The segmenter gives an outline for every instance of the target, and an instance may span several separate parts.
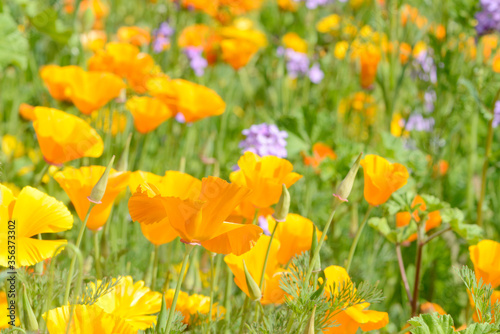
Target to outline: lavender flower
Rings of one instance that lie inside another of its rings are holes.
[[[495,128],[499,126],[500,124],[500,101],[496,101],[494,110],[493,127]]]
[[[422,115],[418,114],[411,114],[406,123],[406,130],[413,131],[411,130],[420,131],[431,132],[433,129],[435,122],[434,118],[430,117],[425,119]]]
[[[297,52],[292,49],[285,49],[285,56],[287,60],[287,65],[286,63],[288,74],[289,72],[290,77],[295,78],[306,75],[309,69],[309,60],[306,54],[299,52]]]
[[[437,73],[436,66],[432,57],[430,53],[426,50],[422,51],[415,57],[414,64],[418,68],[414,74],[424,81],[433,83],[433,84],[437,82]]]
[[[259,216],[258,219],[258,223],[259,225],[262,229],[265,235],[270,236],[271,234],[270,229],[269,231],[269,226],[267,218],[264,216]]]
[[[311,82],[315,84],[319,84],[323,79],[324,78],[324,74],[320,67],[321,66],[317,63],[315,63],[309,70],[309,78]]]
[[[204,74],[204,70],[208,65],[208,64],[207,60],[203,57],[202,52],[204,51],[200,48],[192,47],[188,47],[184,49],[184,51],[190,62],[190,65],[193,70],[198,77],[202,76]]]
[[[476,13],[475,17],[478,22],[476,26],[476,31],[479,36],[489,33],[493,31],[500,31],[500,0],[481,0],[480,3],[482,7],[481,11]]]
[[[286,139],[288,135],[286,131],[280,131],[276,125],[263,123],[258,125],[253,125],[248,129],[243,130],[242,134],[246,136],[244,140],[240,142],[239,147],[242,148],[242,152],[249,151],[261,156],[273,155],[284,159],[287,155],[286,145],[287,145]]]
[[[424,95],[424,102],[426,110],[430,113],[432,113],[434,110],[434,103],[436,100],[437,96],[435,91],[431,89],[430,89],[426,91]]]
[[[169,47],[170,45],[170,38],[174,33],[174,29],[167,23],[169,22],[162,22],[159,27],[159,28],[153,31],[153,50],[155,53],[159,53],[163,51]]]
[[[321,6],[325,6],[331,3],[333,3],[336,1],[332,0],[293,0],[296,2],[305,2],[307,8],[310,9],[315,9]],[[340,2],[344,2],[347,0],[344,0]]]

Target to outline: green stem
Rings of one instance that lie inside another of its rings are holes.
[[[229,324],[231,323],[230,313],[231,309],[231,296],[230,296],[232,289],[232,274],[230,270],[229,271],[226,265],[226,284],[224,298],[224,307],[226,311],[224,318],[226,323]],[[227,330],[226,333],[230,333]]]
[[[280,222],[276,221],[276,223],[272,233],[266,253],[265,260],[263,265],[262,272],[259,284],[259,288],[261,289],[262,292],[263,282],[264,284],[265,273],[267,265],[271,247],[277,228]]]
[[[243,315],[241,322],[239,332],[239,334],[242,334],[243,332],[245,323],[248,316],[248,307],[250,299],[247,295],[244,302],[242,313]]]
[[[165,333],[170,333],[170,330],[172,326],[172,322],[175,311],[177,301],[180,290],[185,273],[187,264],[189,259],[189,256],[191,252],[194,247],[193,245],[186,244],[186,248],[182,263],[182,265],[178,280],[177,282],[173,300],[169,312]]]
[[[93,231],[94,247],[95,248],[94,250],[96,269],[96,277],[97,279],[101,279],[102,275],[102,271],[100,257],[100,250],[99,248],[100,244],[99,240],[98,231]]]
[[[210,325],[211,327],[212,315],[213,304],[214,292],[215,270],[215,263],[214,258],[216,254],[210,254],[210,263],[211,271],[210,292],[210,301],[209,305],[208,322],[208,331],[206,332],[210,333],[211,332]]]
[[[45,175],[48,170],[50,166],[49,163],[45,163],[43,167],[40,171],[35,177],[34,180],[34,187],[38,187],[41,183],[44,175]]]
[[[158,254],[159,246],[157,245],[155,245],[154,250],[153,267],[152,272],[151,289],[153,290],[155,289],[157,273],[158,265]]]
[[[363,221],[358,229],[352,244],[350,250],[346,266],[346,270],[349,274],[350,265],[351,266],[355,251],[360,238],[363,230],[366,225],[368,218],[370,213],[373,208],[374,207],[370,205],[364,217]]]
[[[63,305],[67,305],[68,303],[71,286],[72,278],[74,270],[76,259],[76,252],[72,259],[68,273],[63,302]],[[91,202],[85,218],[81,226],[75,247],[79,249],[80,247],[81,241],[83,237],[87,222],[89,218],[91,211],[95,204]]]

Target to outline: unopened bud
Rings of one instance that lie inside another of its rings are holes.
[[[315,225],[314,224],[312,225],[313,229],[312,240],[311,244],[310,255],[310,260],[311,262],[313,258],[315,253],[318,246],[318,242],[317,229]],[[320,255],[318,252],[317,262],[316,260],[316,267],[318,268],[312,268],[314,269],[321,268]]]
[[[159,331],[159,333],[163,333],[166,329],[169,310],[166,305],[165,294],[163,294],[160,312],[158,315],[156,327]]]
[[[274,214],[273,215],[274,219],[279,222],[283,222],[285,221],[289,211],[290,203],[290,195],[287,188],[285,184],[283,184],[282,187],[282,193],[278,202],[276,205]]]
[[[23,296],[22,300],[23,304],[24,314],[25,317],[23,323],[24,321],[25,328],[30,331],[38,331],[38,324],[37,320],[30,303],[27,295],[26,288],[23,283]]]
[[[127,139],[127,141],[125,147],[119,160],[117,166],[117,170],[120,171],[127,171],[128,169],[128,163],[130,146],[132,135],[132,133],[130,133]]]
[[[250,274],[247,268],[244,259],[243,261],[244,271],[249,295],[250,299],[254,301],[257,301],[261,299],[262,295],[261,291],[258,285]]]
[[[100,204],[103,197],[105,193],[108,180],[112,164],[113,164],[115,158],[114,154],[109,163],[101,177],[93,188],[91,192],[90,196],[87,197],[91,202],[96,204]]]
[[[360,161],[362,156],[362,152],[360,154],[353,165],[344,179],[337,188],[336,193],[332,194],[336,197],[341,201],[342,201],[346,202],[349,195],[352,189],[355,179],[357,173],[360,165]]]
[[[315,334],[315,316],[316,304],[314,307],[310,318],[303,333],[304,334]]]

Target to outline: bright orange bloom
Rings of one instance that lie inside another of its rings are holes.
[[[406,4],[402,6],[401,11],[401,22],[402,26],[406,25],[408,21],[412,22],[416,22],[418,15],[418,9],[407,4]]]
[[[17,268],[21,266],[30,266],[52,257],[57,248],[68,243],[66,240],[39,240],[36,235],[46,233],[55,233],[65,231],[71,229],[73,225],[73,217],[65,205],[54,198],[34,188],[28,186],[23,188],[16,198],[10,189],[0,183],[0,244],[5,246],[0,249],[0,266],[5,267],[12,265]],[[7,246],[13,231],[8,227],[13,226],[7,222],[11,220],[15,221],[15,264],[8,262],[14,260],[8,257],[13,254],[9,252]]]
[[[229,267],[235,277],[234,280],[237,286],[249,297],[249,294],[244,271],[243,262],[244,261],[250,274],[256,283],[259,284],[262,276],[262,272],[267,250],[271,241],[270,236],[262,235],[252,249],[244,255],[238,256],[232,254],[225,256],[224,260]],[[281,304],[284,300],[285,292],[280,288],[279,283],[281,276],[287,273],[279,267],[277,255],[280,248],[280,241],[273,239],[271,245],[269,256],[264,278],[264,283],[262,289],[262,298],[260,301],[263,305],[270,304]]]
[[[196,24],[187,27],[183,29],[178,39],[178,44],[180,48],[193,47],[201,48],[204,50],[205,56],[209,64],[214,64],[217,59],[217,51],[221,38],[216,32],[215,30],[208,26],[203,24]]]
[[[47,65],[40,68],[40,75],[51,96],[56,100],[72,102],[71,101],[70,97],[66,94],[66,90],[69,85],[69,79],[79,75],[84,71],[82,68],[73,65],[67,66]]]
[[[277,259],[279,264],[286,265],[294,257],[306,251],[309,251],[311,247],[313,237],[313,228],[316,228],[318,241],[322,234],[315,226],[311,220],[297,214],[288,214],[285,221],[279,224],[275,233],[275,239],[279,241],[281,245],[277,254]],[[276,225],[276,221],[270,216],[267,217],[269,231],[273,231]]]
[[[134,118],[134,125],[137,131],[144,134],[154,130],[165,121],[172,117],[172,113],[168,107],[163,102],[156,98],[133,96],[126,102],[126,107],[131,113]]]
[[[361,87],[365,89],[371,88],[374,82],[376,77],[378,64],[381,59],[381,55],[379,50],[373,46],[367,46],[360,54],[360,62],[361,70],[360,74],[361,82]]]
[[[223,39],[220,44],[222,52],[222,59],[236,70],[240,68],[245,66],[259,49],[257,45],[247,41],[235,39]]]
[[[256,208],[266,208],[278,202],[282,192],[282,185],[285,184],[288,188],[300,179],[303,176],[292,171],[294,166],[288,160],[272,156],[259,157],[257,154],[248,151],[238,160],[239,171],[231,172],[230,177],[231,181],[239,185],[252,189],[252,193],[248,199]]]
[[[167,171],[163,177],[149,172],[138,171],[133,173],[129,181],[129,186],[133,194],[129,201],[128,207],[132,220],[141,223],[141,230],[143,234],[149,241],[155,245],[159,245],[167,243],[177,238],[178,234],[175,229],[172,228],[168,219],[163,213],[157,215],[152,213],[150,205],[154,201],[162,201],[157,196],[170,197],[177,197],[182,199],[186,199],[199,193],[201,189],[201,181],[187,174],[176,171]]]
[[[350,307],[330,318],[330,320],[335,320],[339,326],[335,327],[331,327],[323,330],[323,333],[328,334],[355,334],[360,328],[363,332],[375,330],[385,327],[389,321],[388,313],[376,311],[367,310],[371,303],[362,303]],[[337,266],[330,266],[324,269],[328,288],[324,291],[330,291],[330,289],[337,289],[341,285],[351,281],[347,272],[344,268]]]
[[[491,284],[493,289],[500,286],[500,243],[492,240],[482,240],[477,245],[469,246],[470,258],[473,263],[477,280],[482,279],[484,284]]]
[[[322,161],[328,158],[333,160],[337,158],[336,154],[330,147],[323,143],[318,142],[313,145],[313,156],[311,157],[304,155],[303,158],[304,164],[308,166],[312,166],[314,168],[318,168]]]
[[[19,113],[23,119],[27,120],[28,121],[33,121],[35,120],[35,116],[34,109],[35,107],[25,103],[21,103],[21,104],[19,107]]]
[[[194,122],[207,117],[220,115],[224,112],[226,105],[220,96],[214,91],[207,87],[190,82],[182,79],[155,78],[147,81],[147,86],[150,94],[159,99],[164,103],[175,113],[182,113],[185,122]]]
[[[408,61],[412,53],[412,48],[410,44],[404,42],[402,43],[401,43],[399,48],[400,54],[400,60],[401,64],[406,64]]]
[[[419,211],[426,211],[426,204],[422,197],[417,194],[412,203],[412,208],[419,204],[421,205],[411,214],[408,212],[400,212],[396,214],[396,227],[402,227],[407,226],[410,222],[412,217],[416,222],[420,222]],[[439,210],[428,213],[428,218],[425,225],[425,230],[426,232],[441,225],[442,219]],[[409,237],[407,241],[411,242],[417,239],[417,234],[415,233]]]
[[[284,11],[288,11],[293,12],[297,11],[298,7],[299,4],[294,0],[278,0],[277,2],[280,9]]]
[[[181,0],[180,2],[183,8],[185,8],[203,11],[204,12],[211,16],[215,16],[217,13],[219,5],[219,1],[217,0],[205,1],[207,0]]]
[[[34,113],[36,119],[33,124],[35,130],[42,154],[47,162],[53,164],[61,164],[76,159],[84,157],[100,157],[103,152],[103,142],[101,138],[95,130],[83,120],[78,117],[56,109],[41,107],[35,107]]]
[[[232,15],[237,16],[247,13],[247,12],[259,9],[262,6],[263,0],[219,0],[220,6],[227,6],[229,10]]]
[[[420,305],[420,311],[423,313],[431,313],[436,312],[441,315],[444,315],[448,313],[439,305],[435,303],[427,302],[425,302]]]
[[[146,45],[150,43],[151,38],[150,34],[148,30],[140,27],[134,26],[124,26],[119,28],[117,32],[117,36],[119,41],[125,43],[129,43],[133,45],[138,46]]]
[[[72,167],[68,167],[63,170],[56,173],[54,178],[64,190],[73,204],[81,221],[83,222],[90,206],[90,202],[88,198],[93,188],[104,172],[107,167],[101,166],[88,166],[77,169]],[[99,230],[107,221],[116,198],[126,187],[130,176],[130,172],[121,172],[111,169],[105,193],[100,204],[95,205],[92,209],[87,224],[87,228],[94,231]]]
[[[176,196],[163,196],[162,191],[152,184],[144,185],[132,196],[129,202],[129,211],[133,220],[137,220],[142,224],[155,224],[167,219],[172,227],[181,238],[183,242],[201,245],[212,252],[226,254],[232,253],[240,255],[251,249],[262,233],[262,229],[255,225],[227,223],[226,219],[234,209],[248,194],[250,190],[235,184],[231,184],[217,177],[209,177],[202,180],[201,190],[195,192],[191,191],[183,198]],[[176,181],[172,181],[174,185],[178,186]]]
[[[493,61],[492,68],[494,72],[499,73],[500,73],[500,54],[498,54],[494,57]]]
[[[406,167],[398,163],[391,163],[382,157],[375,155],[367,155],[361,162],[361,166],[363,166],[364,178],[364,196],[366,201],[371,205],[376,206],[385,203],[393,193],[406,184],[409,174]]]
[[[441,24],[440,24],[436,26],[434,30],[434,33],[437,39],[441,41],[445,39],[446,35],[446,28]]]
[[[199,314],[205,315],[209,313],[210,309],[210,299],[209,297],[197,294],[188,295],[186,292],[180,291],[177,301],[176,308],[177,311],[181,312],[184,317],[182,321],[186,324],[189,324],[192,316],[197,316],[199,312]],[[214,302],[212,312],[212,320],[215,320],[219,315],[219,317],[225,313],[225,308],[215,303]],[[168,289],[165,294],[166,305],[169,309],[171,307],[173,299],[175,293],[175,289]]]

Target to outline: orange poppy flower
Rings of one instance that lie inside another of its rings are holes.
[[[19,107],[19,113],[23,119],[27,120],[28,121],[34,121],[35,119],[35,115],[34,111],[35,107],[25,103],[21,103],[21,104]]]
[[[54,178],[64,190],[72,202],[81,221],[84,221],[90,205],[89,196],[93,188],[104,172],[107,167],[101,166],[88,166],[77,169],[72,167],[68,167],[63,170],[56,173]],[[107,221],[116,198],[126,187],[130,176],[130,172],[121,172],[111,169],[105,193],[100,204],[95,205],[91,211],[87,224],[87,228],[94,231],[99,230]]]
[[[168,219],[170,225],[185,243],[199,244],[210,251],[217,253],[227,254],[232,253],[240,255],[250,250],[262,233],[262,229],[255,225],[227,223],[226,219],[234,209],[248,194],[250,190],[235,184],[231,184],[217,177],[209,177],[202,180],[201,190],[194,192],[190,191],[187,197],[169,196],[163,196],[162,191],[152,184],[144,185],[132,196],[129,202],[129,211],[133,220],[137,220],[142,224],[153,224]],[[173,184],[177,185],[175,180]]]
[[[123,26],[118,29],[117,34],[118,39],[120,42],[129,43],[133,45],[138,46],[146,45],[150,43],[151,38],[150,34],[148,30],[140,27],[134,26]]]
[[[47,65],[40,68],[40,75],[51,96],[56,100],[72,102],[71,101],[70,97],[66,94],[66,90],[69,85],[69,78],[71,78],[82,74],[80,73],[85,71],[80,67],[72,65],[68,66]]]
[[[239,15],[245,14],[247,12],[259,9],[262,6],[263,0],[219,0],[220,6],[227,6],[232,15],[238,16]]]
[[[230,177],[231,181],[239,185],[252,189],[252,193],[248,199],[256,208],[266,208],[278,202],[282,192],[282,185],[285,184],[288,188],[300,179],[303,176],[292,171],[294,166],[287,160],[273,156],[268,156],[260,157],[255,153],[247,151],[238,161],[239,171],[231,172]]]
[[[400,60],[401,64],[406,64],[408,61],[412,53],[412,48],[410,44],[403,42],[402,42],[399,47],[399,52]]]
[[[280,9],[284,11],[288,11],[293,12],[297,11],[298,7],[299,4],[294,0],[278,0],[277,2]]]
[[[367,310],[371,303],[361,303],[350,307],[330,318],[330,320],[335,320],[339,326],[335,327],[331,327],[323,330],[323,333],[328,334],[355,334],[360,328],[363,332],[375,330],[385,327],[389,321],[388,313],[376,311]],[[344,268],[337,266],[330,266],[324,269],[328,287],[325,291],[335,290],[340,285],[350,282],[350,278],[347,272]]]
[[[425,302],[420,305],[420,311],[423,313],[431,313],[436,312],[441,315],[444,315],[448,313],[439,305],[435,303],[427,302]]]
[[[200,192],[201,188],[201,181],[187,174],[176,171],[167,171],[163,177],[149,172],[138,171],[133,173],[129,181],[129,186],[133,194],[129,201],[128,207],[132,220],[141,223],[141,230],[144,236],[154,245],[159,245],[167,243],[175,239],[179,234],[172,228],[168,219],[164,214],[157,215],[153,215],[150,209],[150,201],[158,201],[157,196],[172,197],[177,197],[182,199],[186,199]]]
[[[183,29],[178,39],[178,44],[180,48],[193,47],[202,48],[204,51],[206,59],[209,64],[214,64],[217,59],[217,51],[221,38],[216,32],[215,30],[208,26],[203,24],[196,24],[187,27]]]
[[[313,228],[316,228],[318,241],[322,234],[314,225],[312,221],[304,217],[297,214],[288,214],[285,221],[279,224],[275,233],[275,239],[279,241],[281,245],[277,254],[277,259],[280,264],[285,265],[294,257],[306,251],[309,251],[311,247],[313,236]],[[276,221],[270,216],[267,217],[269,231],[273,231],[276,225]]]
[[[95,130],[83,120],[78,117],[53,108],[39,107],[35,107],[34,113],[36,119],[33,124],[41,151],[46,161],[51,164],[61,164],[76,159],[84,157],[100,157],[104,151],[103,142],[101,138]]]
[[[182,113],[185,122],[194,122],[207,117],[221,115],[225,110],[226,104],[216,92],[204,86],[193,83],[182,79],[155,78],[147,81],[147,87],[150,94],[164,102],[174,113]]]
[[[101,30],[91,30],[91,31],[84,33],[80,34],[80,39],[82,46],[85,50],[90,50],[94,52],[97,52],[97,50],[103,49],[105,45],[107,40],[107,36],[105,31]]]
[[[411,214],[408,212],[400,212],[396,214],[396,227],[402,227],[406,226],[410,223],[412,216],[416,222],[420,222],[419,211],[426,211],[426,204],[422,197],[417,194],[412,203],[412,208],[419,204],[420,204],[419,208]],[[442,219],[439,210],[428,213],[428,218],[425,225],[425,230],[426,232],[441,225]],[[411,242],[417,239],[417,234],[415,233],[409,237],[407,241]]]
[[[250,274],[256,283],[259,284],[262,276],[262,272],[267,250],[271,241],[270,236],[262,235],[254,247],[248,252],[240,256],[232,254],[225,256],[224,260],[229,267],[235,277],[234,280],[237,286],[249,297],[249,293],[244,272],[243,261],[244,261]],[[263,305],[270,304],[281,304],[284,300],[285,292],[280,288],[279,283],[281,278],[286,272],[279,268],[277,255],[280,248],[280,241],[273,239],[270,247],[268,262],[266,268],[262,290],[262,298],[260,301]]]
[[[205,1],[207,0],[181,0],[181,4],[183,8],[187,8],[191,10],[199,10],[204,12],[211,16],[215,16],[217,13],[219,5],[219,1],[217,0]]]
[[[223,39],[220,44],[222,53],[222,59],[236,70],[240,68],[245,66],[259,49],[257,45],[250,42],[244,40],[234,39]]]
[[[168,107],[163,102],[158,99],[144,96],[141,97],[135,96],[129,99],[126,104],[126,107],[131,113],[134,118],[134,125],[137,131],[144,134],[154,130],[165,121],[172,117],[172,113]]]
[[[482,240],[477,245],[469,246],[470,258],[473,263],[477,280],[482,279],[484,284],[491,284],[493,289],[500,286],[500,243],[492,240]]]
[[[385,203],[393,193],[406,184],[409,174],[406,167],[398,163],[391,163],[382,157],[375,155],[367,155],[361,162],[364,174],[364,196],[366,201],[371,205],[376,206]]]
[[[333,160],[337,158],[336,154],[330,147],[323,143],[318,142],[313,145],[313,156],[311,157],[303,155],[303,161],[306,166],[311,166],[314,168],[318,168],[322,161],[324,161],[327,157]]]
[[[376,77],[378,64],[381,60],[381,56],[380,52],[376,47],[372,46],[367,46],[364,50],[360,52],[360,62],[361,70],[360,74],[361,82],[361,87],[365,89],[370,89],[374,82]]]

